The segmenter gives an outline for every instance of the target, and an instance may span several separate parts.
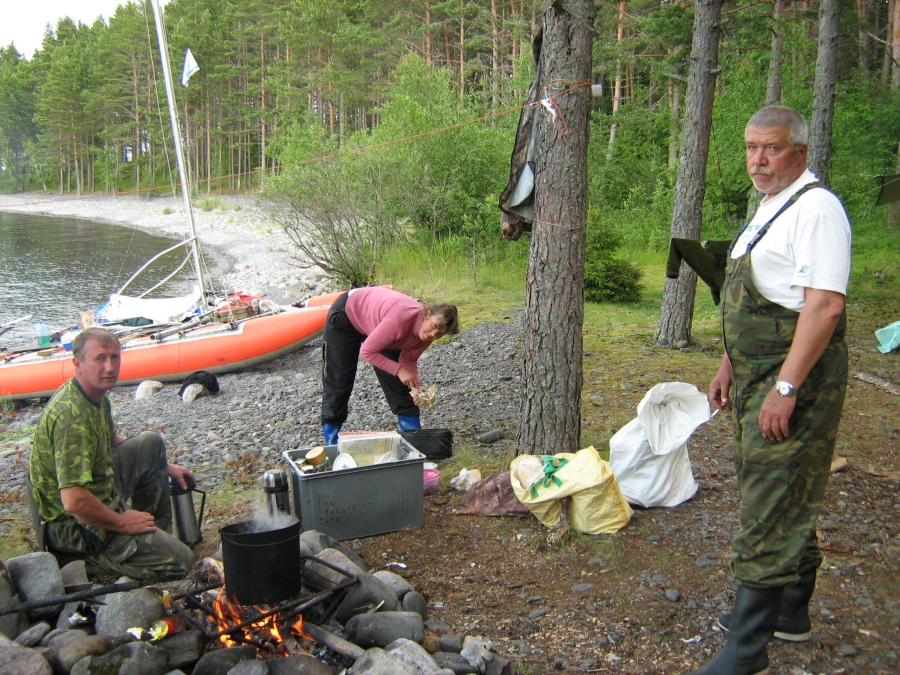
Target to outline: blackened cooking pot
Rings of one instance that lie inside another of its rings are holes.
[[[301,591],[301,564],[299,542],[301,524],[299,520],[287,527],[257,532],[253,521],[245,521],[229,525],[220,529],[225,577],[226,595],[230,601],[243,605],[258,605],[275,604],[297,597]]]

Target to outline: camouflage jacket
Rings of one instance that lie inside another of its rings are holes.
[[[116,431],[108,398],[104,396],[98,405],[88,398],[74,377],[57,390],[46,406],[35,431],[30,464],[30,474],[34,489],[34,497],[39,506],[42,520],[49,522],[74,518],[63,507],[60,495],[61,488],[83,486],[104,503],[109,503],[114,495],[114,478],[112,446]]]

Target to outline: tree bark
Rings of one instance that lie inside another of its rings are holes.
[[[893,87],[900,87],[900,1],[894,0],[891,9],[891,31],[890,35],[891,49],[892,76],[891,81]]]
[[[621,106],[622,98],[622,73],[623,69],[621,60],[617,60],[616,65],[616,73],[612,106],[612,116],[614,120],[617,113]],[[624,38],[624,22],[626,3],[624,0],[618,6],[619,13],[618,16],[617,37],[616,42],[620,46]],[[612,161],[614,145],[616,139],[618,123],[613,121],[610,128],[610,133],[606,156],[607,164]]]
[[[671,229],[671,236],[697,239],[701,235],[703,206],[715,84],[718,72],[719,21],[724,0],[698,0],[696,4],[691,56],[682,129],[681,154],[675,189]],[[662,345],[677,345],[690,341],[697,274],[683,262],[678,279],[666,279],[663,299],[655,334],[656,342]]]
[[[780,102],[782,93],[781,78],[784,49],[781,21],[785,16],[789,0],[776,0],[773,14],[774,20],[766,95],[765,105],[773,105]]]
[[[823,184],[827,185],[832,149],[832,129],[837,72],[837,50],[840,10],[840,0],[822,0],[820,10],[818,47],[811,122],[808,166]]]
[[[587,154],[589,125],[590,95],[587,87],[571,88],[591,80],[593,0],[570,0],[564,3],[548,0],[544,4],[544,39],[541,57],[547,84],[546,95],[553,96],[557,109],[556,121],[545,111],[540,112],[535,173],[534,226],[526,282],[522,390],[516,453],[547,454],[577,451],[580,441],[582,369],[583,284],[587,210]]]
[[[782,31],[783,27],[781,20],[785,17],[789,0],[776,0],[773,13],[773,32],[765,102],[766,106],[780,103],[782,91],[781,79],[784,51]],[[757,210],[763,195],[751,185],[749,189],[749,196],[745,220],[750,223]]]
[[[680,120],[681,82],[670,78],[668,87],[669,91],[670,124],[669,139],[668,167],[671,170],[676,168],[678,160],[678,129],[680,125]]]

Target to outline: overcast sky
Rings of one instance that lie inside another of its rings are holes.
[[[43,39],[45,27],[49,23],[55,31],[59,18],[68,16],[76,21],[91,25],[99,15],[108,21],[120,4],[126,4],[127,0],[0,0],[0,46],[5,47],[13,42],[18,52],[30,59],[35,50],[39,48]],[[163,0],[161,4],[165,5],[167,0]]]

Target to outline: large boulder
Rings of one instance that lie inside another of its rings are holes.
[[[23,601],[32,601],[58,597],[64,594],[64,582],[56,558],[48,552],[35,552],[7,560],[6,564],[10,578],[17,589]],[[54,616],[62,610],[61,604],[35,609],[29,612],[32,617],[44,617]]]

